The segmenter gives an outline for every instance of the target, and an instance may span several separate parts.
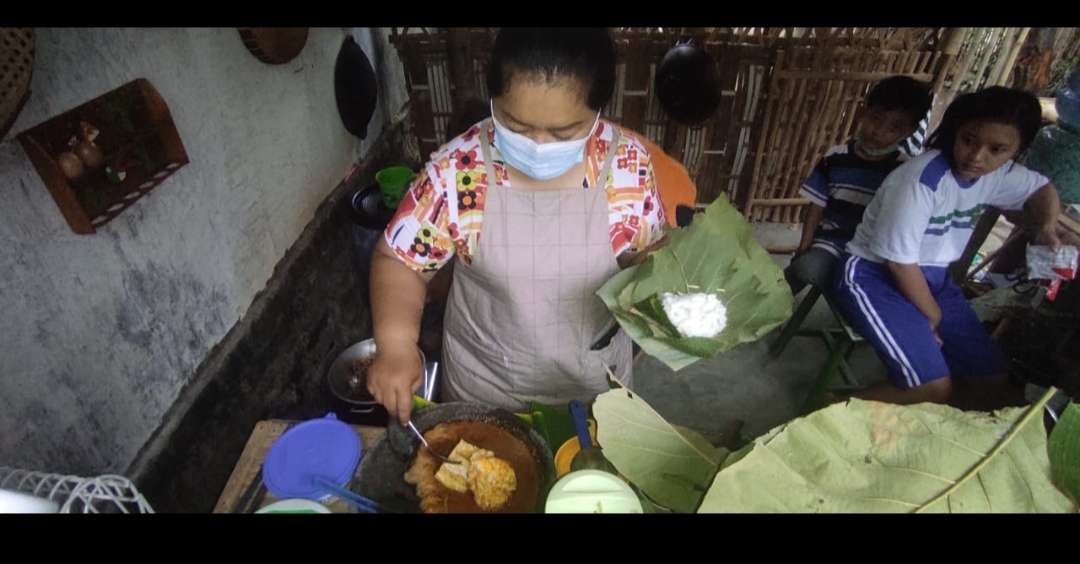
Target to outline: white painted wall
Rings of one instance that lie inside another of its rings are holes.
[[[336,108],[333,86],[334,61],[345,33],[352,33],[371,56],[381,41],[367,29],[313,28],[302,54],[287,64],[272,66],[256,60],[243,45],[235,28],[126,29],[39,29],[31,98],[0,148],[0,418],[0,465],[87,475],[122,471],[158,424],[199,363],[241,317],[272,274],[274,266],[312,218],[315,209],[377,137],[389,112],[379,108],[363,145],[343,128]],[[146,77],[165,98],[192,162],[92,236],[72,233],[13,135],[131,80]],[[380,76],[401,75],[401,69],[385,69],[372,57]]]

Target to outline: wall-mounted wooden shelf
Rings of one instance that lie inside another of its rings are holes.
[[[89,234],[110,221],[152,190],[177,170],[190,162],[166,104],[154,87],[146,79],[137,79],[21,133],[18,138],[74,233]],[[69,150],[68,140],[78,135],[83,120],[101,131],[95,142],[104,154],[104,164],[73,180],[66,177],[57,161],[58,155]],[[107,166],[126,174],[122,181],[114,182],[105,172]]]

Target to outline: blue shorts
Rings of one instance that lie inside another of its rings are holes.
[[[1006,367],[1003,355],[992,341],[958,287],[951,280],[945,267],[921,267],[929,287],[942,312],[938,333],[943,343],[939,344],[932,331],[927,317],[898,290],[890,271],[883,265],[844,253],[836,273],[834,302],[848,321],[875,349],[878,355],[887,366],[891,382],[900,389],[913,388],[941,378],[953,376],[960,378],[995,376],[1004,374]]]

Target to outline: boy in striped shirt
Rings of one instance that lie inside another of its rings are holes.
[[[930,107],[931,100],[928,85],[905,76],[893,76],[877,83],[870,91],[853,137],[848,143],[831,148],[815,167],[801,188],[800,194],[811,202],[806,215],[800,246],[784,274],[795,295],[809,283],[824,291],[830,287],[834,267],[847,242],[853,237],[866,207],[888,174],[906,160],[906,154],[900,150],[900,143],[914,134]]]

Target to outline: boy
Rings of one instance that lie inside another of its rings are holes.
[[[905,76],[894,76],[878,82],[869,92],[853,138],[846,144],[832,147],[818,163],[801,188],[800,194],[811,201],[805,220],[801,241],[793,259],[785,271],[785,276],[795,295],[809,283],[824,291],[830,287],[834,267],[847,242],[853,237],[864,210],[888,174],[905,160],[906,156],[899,149],[899,144],[914,133],[930,107],[931,99],[928,85]]]

